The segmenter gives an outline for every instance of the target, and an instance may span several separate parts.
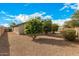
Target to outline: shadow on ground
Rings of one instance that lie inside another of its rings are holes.
[[[49,44],[54,45],[61,46],[65,47],[63,46],[68,46],[71,47],[69,46],[74,47],[72,42],[64,40],[59,39],[61,40],[53,39],[43,38],[39,38],[34,40],[33,41],[40,44]]]
[[[9,56],[10,55],[10,51],[9,46],[8,35],[6,31],[0,38],[0,56]]]

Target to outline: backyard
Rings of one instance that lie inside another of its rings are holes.
[[[3,36],[1,37],[0,42],[0,55],[4,55],[19,56],[48,56],[46,55],[51,56],[57,55],[55,56],[66,55],[79,55],[79,42],[78,41],[76,42],[65,41],[63,38],[59,38],[51,36],[41,35],[43,36],[36,36],[38,37],[34,40],[32,40],[32,38],[26,35],[18,35],[12,32],[5,32]]]

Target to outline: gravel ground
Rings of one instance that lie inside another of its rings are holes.
[[[44,36],[39,36],[34,40],[32,40],[32,38],[28,36],[24,35],[18,35],[12,32],[8,32],[7,34],[7,31],[1,39],[0,37],[0,55],[4,55],[19,56],[69,56],[73,55],[71,56],[75,55],[79,55],[79,42],[72,42],[66,41],[62,38],[59,38],[50,36],[46,36],[42,35]]]

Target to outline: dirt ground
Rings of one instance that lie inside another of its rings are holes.
[[[66,41],[62,38],[59,38],[51,36],[39,36],[35,39],[37,40],[32,40],[32,38],[28,36],[24,35],[18,35],[12,32],[7,32],[9,33],[5,32],[4,36],[0,38],[0,55],[4,55],[17,56],[68,56],[75,55],[79,55],[79,42],[72,42]]]

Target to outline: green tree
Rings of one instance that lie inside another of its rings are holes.
[[[64,27],[69,28],[79,27],[79,21],[77,20],[72,20],[68,21],[64,23]]]
[[[52,30],[54,35],[55,31],[58,31],[59,26],[57,25],[59,24],[52,24]]]
[[[25,33],[30,35],[31,37],[32,35],[33,41],[36,37],[36,36],[42,32],[42,25],[41,18],[35,17],[36,18],[31,18],[25,25]]]
[[[79,10],[77,10],[72,16],[71,18],[74,20],[79,20]]]
[[[42,21],[43,27],[42,25],[43,29],[43,32],[45,32],[45,34],[48,34],[48,32],[51,32],[52,28],[52,23],[51,19],[46,19]]]
[[[79,27],[79,10],[77,10],[72,16],[70,21],[67,21],[64,23],[64,27],[73,28],[71,27],[75,28],[73,27]]]

